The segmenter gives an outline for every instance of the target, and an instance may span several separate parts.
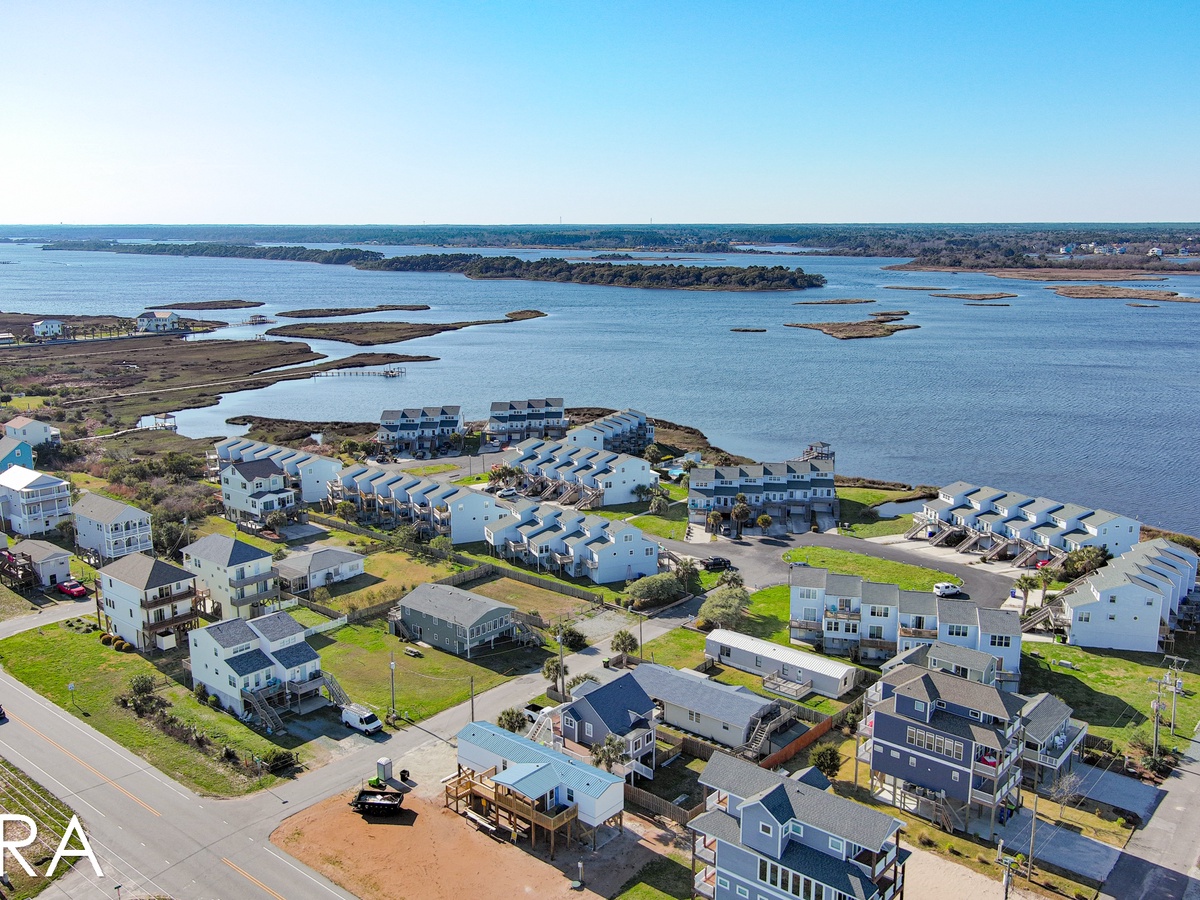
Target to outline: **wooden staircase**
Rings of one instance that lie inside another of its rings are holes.
[[[972,532],[969,537],[955,548],[957,552],[962,553],[968,552],[975,548],[984,537],[984,533],[978,532]]]
[[[1024,633],[1032,632],[1049,619],[1058,611],[1060,605],[1060,601],[1056,600],[1036,610],[1025,619],[1021,624],[1021,631]]]
[[[243,699],[248,701],[253,710],[268,731],[277,734],[286,734],[286,730],[279,716],[263,697],[261,691],[254,691],[243,689],[242,694]]]
[[[986,561],[993,561],[999,558],[1010,547],[1012,543],[1011,539],[993,536],[995,542],[991,548],[983,553],[982,559]]]
[[[323,678],[325,685],[334,704],[340,707],[349,706],[352,701],[334,676],[327,672],[323,672]]]
[[[928,528],[933,527],[933,523],[922,521],[914,524],[904,535],[906,539],[916,539],[918,535],[927,530]]]
[[[603,505],[604,488],[598,487],[583,487],[580,498],[575,504],[578,509],[589,509]]]
[[[963,533],[964,529],[960,526],[947,526],[928,541],[930,546],[939,546],[945,543],[951,537]]]

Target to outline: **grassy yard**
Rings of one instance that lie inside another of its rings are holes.
[[[329,586],[330,598],[327,606],[338,611],[348,611],[351,606],[362,608],[393,599],[398,599],[417,585],[439,579],[461,568],[455,564],[432,558],[422,559],[399,550],[374,553],[367,557],[364,567],[364,574],[340,583]]]
[[[602,596],[606,602],[617,603],[625,599],[624,589],[625,583],[621,582],[599,585],[584,577],[573,578],[557,576],[544,571],[538,573],[534,568],[521,565],[490,554],[489,545],[482,541],[459,545],[455,549],[456,553],[470,557],[482,564],[490,564],[498,567],[533,573],[543,578],[593,592]]]
[[[299,623],[307,628],[323,624],[330,621],[327,617],[318,612],[300,606],[296,606],[285,611]]]
[[[373,619],[309,638],[309,642],[321,655],[323,668],[335,676],[352,699],[382,712],[388,709],[390,702],[390,662],[394,653],[395,664],[396,709],[416,720],[421,720],[469,699],[473,675],[475,693],[479,694],[516,676],[540,669],[547,653],[539,649],[520,649],[479,656],[469,660],[435,649],[421,649],[422,657],[409,657],[403,651],[405,645],[387,632],[385,619]]]
[[[35,610],[36,606],[6,587],[0,585],[0,621],[28,614]]]
[[[451,483],[457,485],[475,485],[488,483],[489,479],[489,473],[485,472],[476,474],[464,476],[459,478],[453,479]]]
[[[673,503],[662,516],[654,515],[641,515],[629,520],[631,524],[641,529],[645,534],[680,541],[684,539],[688,523],[688,517],[686,504],[680,503]]]
[[[688,487],[678,484],[664,481],[659,485],[667,494],[672,501],[686,501],[688,494]]]
[[[896,584],[903,590],[930,591],[935,583],[945,581],[960,584],[961,579],[941,571],[892,561],[847,551],[812,546],[791,549],[784,554],[784,560],[791,562],[806,562],[812,566],[826,568],[834,572],[856,575],[875,582]]]
[[[9,815],[24,815],[35,821],[38,828],[37,841],[22,853],[38,873],[34,876],[27,875],[19,863],[6,861],[6,874],[11,878],[12,890],[4,896],[17,900],[34,897],[71,869],[72,858],[68,857],[56,869],[52,879],[45,878],[46,867],[35,861],[44,857],[47,864],[55,852],[74,811],[40,785],[7,761],[0,757],[0,812]],[[71,844],[74,849],[80,847],[78,838],[73,838]],[[90,871],[86,863],[85,870]]]
[[[581,612],[593,609],[595,604],[502,576],[494,576],[484,580],[463,585],[463,589],[515,606],[518,610],[528,613],[535,611],[551,622],[559,616],[575,619]]]
[[[221,516],[213,515],[208,517],[196,526],[192,537],[193,541],[211,534],[220,534],[228,537],[232,537],[273,554],[278,549],[285,546],[282,542],[278,542],[243,532],[239,532],[233,522]]]
[[[864,488],[840,487],[836,491],[840,502],[840,522],[850,523],[849,529],[840,529],[841,533],[861,538],[875,537],[906,532],[912,525],[912,514],[906,514],[891,518],[880,519],[872,508],[876,505],[909,496],[911,492]]]
[[[692,897],[692,876],[687,857],[677,852],[670,855],[659,857],[647,863],[624,884],[613,900],[687,900]]]
[[[0,641],[0,661],[9,673],[70,713],[198,792],[227,797],[259,789],[277,781],[274,777],[250,778],[189,744],[169,738],[145,720],[114,704],[114,697],[127,691],[131,676],[151,673],[163,685],[157,693],[171,704],[170,713],[207,734],[215,748],[228,745],[242,754],[260,756],[277,745],[299,751],[303,762],[306,751],[287,735],[273,742],[227,714],[201,705],[181,682],[163,677],[166,669],[179,678],[182,668],[177,661],[150,661],[135,653],[120,653],[99,643],[99,631],[86,634],[63,623],[47,625]],[[73,698],[67,688],[69,682],[76,684]]]
[[[704,800],[704,789],[698,780],[704,769],[707,761],[684,754],[667,766],[656,770],[653,781],[644,781],[639,784],[642,788],[672,803],[681,796],[686,795],[686,799],[678,804],[690,809]]]
[[[404,470],[408,474],[419,477],[425,477],[457,470],[459,466],[452,463],[436,463],[428,465]]]
[[[634,503],[619,504],[586,510],[586,514],[599,516],[613,520],[622,520],[647,513],[649,509],[649,502],[632,502]]]
[[[1089,723],[1089,733],[1112,740],[1118,750],[1124,749],[1135,732],[1149,733],[1153,726],[1151,704],[1155,691],[1146,679],[1161,678],[1165,671],[1162,654],[1093,650],[1058,644],[1031,644],[1021,654],[1021,690],[1027,693],[1047,691],[1057,695],[1074,710],[1074,716]],[[1177,699],[1178,725],[1173,736],[1168,724],[1170,717],[1170,694],[1163,690],[1167,706],[1160,731],[1160,742],[1167,747],[1185,744],[1200,720],[1200,693],[1196,670],[1200,660],[1200,641],[1185,639],[1178,642],[1174,653],[1192,660],[1182,675],[1185,690]],[[1066,660],[1072,664],[1072,669],[1052,664],[1050,660]],[[1032,656],[1032,651],[1041,652],[1043,659]]]

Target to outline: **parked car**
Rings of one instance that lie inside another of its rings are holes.
[[[357,730],[365,734],[371,735],[383,729],[383,724],[375,714],[360,704],[351,704],[342,708],[342,721],[345,727]]]
[[[951,597],[959,594],[959,586],[955,584],[947,582],[941,582],[934,584],[933,589],[934,595],[940,597]]]
[[[509,499],[517,496],[517,491],[513,488],[509,487],[500,490],[496,496],[502,499]]]
[[[87,591],[85,587],[77,581],[73,580],[67,580],[56,585],[58,592],[73,598],[86,597]]]
[[[1044,560],[1041,560],[1036,563],[1036,568],[1041,569],[1048,566],[1052,564],[1052,560],[1048,559]]]
[[[730,560],[722,557],[712,557],[703,561],[703,567],[709,571],[722,571],[734,568]]]

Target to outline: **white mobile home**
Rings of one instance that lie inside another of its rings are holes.
[[[811,691],[837,700],[858,683],[861,670],[855,667],[827,657],[784,646],[725,629],[717,629],[708,634],[705,644],[705,655],[720,665],[728,666],[762,676],[766,689],[792,697],[801,697]]]

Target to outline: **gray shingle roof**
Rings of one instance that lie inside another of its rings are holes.
[[[626,735],[640,728],[645,728],[655,708],[654,703],[631,673],[626,673],[615,680],[590,691],[583,697],[573,702],[570,706],[589,705],[610,732],[620,735]]]
[[[790,569],[789,582],[791,586],[795,586],[822,589],[826,587],[826,579],[828,575],[828,569],[806,566],[793,565]]]
[[[311,661],[319,661],[319,654],[307,643],[303,641],[272,652],[272,654],[282,667],[289,669],[296,667]]]
[[[72,513],[106,525],[131,516],[141,517],[149,515],[138,508],[95,493],[85,492],[72,505]]]
[[[935,616],[938,612],[937,598],[930,592],[903,590],[899,592],[899,613],[909,615]]]
[[[270,558],[272,554],[267,551],[229,536],[218,534],[210,534],[184,547],[183,553],[227,568],[265,558]]]
[[[428,583],[417,586],[400,600],[400,604],[431,616],[469,626],[483,618],[492,616],[501,610],[514,611],[515,607],[494,599],[446,585]]]
[[[632,675],[648,696],[656,700],[693,710],[739,728],[745,728],[753,718],[763,713],[774,702],[742,688],[723,684],[701,677],[689,675],[667,666],[644,663],[633,669]]]
[[[932,645],[928,645],[926,657],[927,663],[931,668],[935,660],[943,667],[958,665],[965,668],[984,672],[995,658],[985,652],[945,642],[935,641]],[[906,660],[915,663],[915,659]]]
[[[270,658],[257,647],[249,651],[228,658],[227,663],[237,676],[244,676],[267,669],[273,669],[274,665]]]
[[[919,677],[896,687],[895,693],[931,703],[938,699],[997,717],[1005,721],[1020,713],[1026,698],[1006,693],[993,686],[983,684],[938,671],[924,670]]]
[[[240,476],[248,480],[284,475],[283,471],[274,461],[267,459],[257,459],[248,461],[238,461],[230,464],[230,468],[234,469]]]
[[[1010,635],[1015,636],[1021,633],[1019,612],[1014,610],[978,608],[978,622],[981,633]]]
[[[937,613],[939,625],[954,624],[973,626],[978,626],[977,606],[973,601],[961,600],[951,600],[944,598],[937,598]]]
[[[195,576],[186,570],[170,563],[150,557],[142,553],[133,553],[116,560],[98,571],[98,575],[114,579],[143,591],[179,582],[192,580]]]
[[[1026,719],[1025,729],[1027,738],[1043,744],[1073,712],[1071,708],[1055,696],[1043,692],[1030,698],[1021,712]]]
[[[827,595],[851,597],[862,597],[863,580],[860,576],[856,576],[830,573],[826,581],[826,591]]]
[[[279,562],[276,567],[281,574],[289,578],[307,575],[364,558],[361,554],[337,548],[322,548],[318,550],[292,555]]]
[[[257,643],[258,637],[242,618],[235,618],[211,625],[202,630],[212,637],[219,645],[226,649],[246,643]]]
[[[301,634],[305,631],[304,627],[286,612],[281,611],[249,620],[251,626],[267,640],[273,642],[292,635]]]
[[[27,539],[21,541],[10,548],[10,552],[15,554],[19,553],[28,555],[34,563],[60,557],[70,557],[72,553],[56,545],[44,541]]]

